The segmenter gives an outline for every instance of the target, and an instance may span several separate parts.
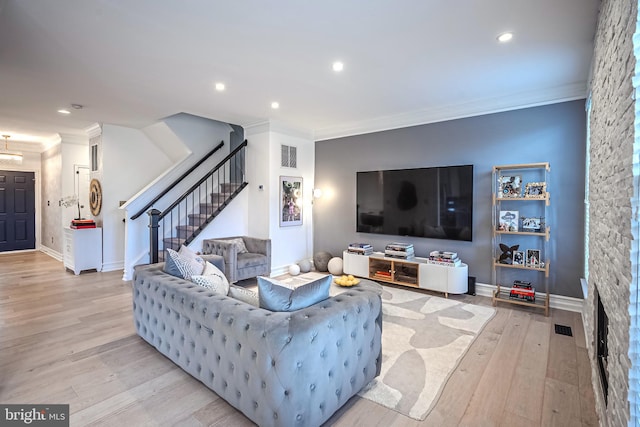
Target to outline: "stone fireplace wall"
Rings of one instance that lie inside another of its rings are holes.
[[[637,155],[634,161],[634,128],[635,113],[632,80],[636,61],[634,56],[632,38],[636,28],[637,0],[602,0],[595,41],[591,87],[589,194],[589,261],[588,299],[585,303],[585,325],[597,410],[602,426],[627,426],[631,420],[630,407],[628,399],[631,362],[629,358],[631,290],[637,288],[637,279],[633,272],[637,262],[637,244],[632,235],[633,205],[636,199],[634,188],[634,163],[637,168]],[[600,296],[609,319],[608,347],[609,353],[608,361],[609,391],[607,405],[602,391],[596,358],[596,291]]]

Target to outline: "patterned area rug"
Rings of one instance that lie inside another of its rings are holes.
[[[365,398],[417,420],[424,420],[437,401],[448,379],[480,331],[495,314],[495,308],[472,305],[412,291],[386,286],[383,290],[383,322],[382,345],[383,359],[381,375],[375,379],[358,394]]]

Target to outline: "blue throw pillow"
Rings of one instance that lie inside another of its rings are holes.
[[[332,279],[332,275],[328,275],[293,289],[275,280],[266,277],[258,276],[257,280],[258,284],[259,306],[270,311],[286,312],[299,310],[317,303],[328,298]]]

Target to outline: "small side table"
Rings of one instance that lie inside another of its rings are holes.
[[[92,228],[80,229],[64,228],[64,267],[72,270],[78,276],[82,270],[96,269],[98,271],[102,271],[102,228]]]

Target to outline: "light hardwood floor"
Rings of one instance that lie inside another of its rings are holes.
[[[71,426],[98,425],[137,426],[145,425],[216,426],[251,426],[250,421],[203,385],[185,373],[135,334],[132,321],[130,284],[121,280],[122,272],[85,272],[78,276],[64,269],[61,263],[40,252],[0,255],[0,403],[69,403],[71,413]],[[448,382],[436,406],[424,421],[418,422],[364,399],[355,396],[324,425],[333,426],[597,426],[589,364],[580,314],[552,309],[548,319],[541,311],[500,305],[496,314],[475,341]],[[490,299],[465,295],[451,298],[489,306]],[[574,337],[555,334],[554,323],[571,326]]]

